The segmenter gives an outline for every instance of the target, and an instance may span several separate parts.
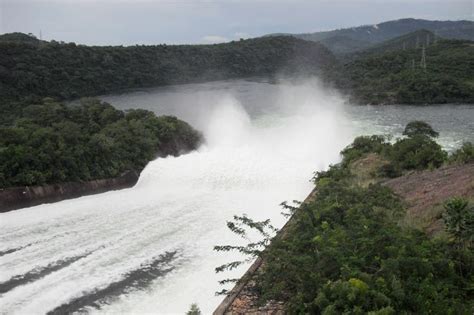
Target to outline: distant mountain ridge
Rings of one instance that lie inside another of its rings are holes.
[[[389,21],[373,25],[366,25],[329,31],[297,34],[284,34],[306,40],[320,42],[327,46],[330,50],[337,54],[349,53],[361,50],[390,39],[423,29],[432,32],[437,36],[448,39],[453,39],[474,40],[474,22],[465,20],[455,21],[434,21],[410,18]],[[271,34],[267,36],[273,36],[277,34]]]
[[[351,55],[352,58],[366,55],[377,54],[396,51],[400,50],[417,49],[423,47],[428,47],[434,44],[443,39],[440,37],[435,35],[434,33],[424,29],[422,29],[379,43],[371,46],[361,51],[358,51]]]

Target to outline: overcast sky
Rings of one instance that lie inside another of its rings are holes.
[[[107,45],[119,45],[171,43],[205,43],[227,41],[240,38],[253,37],[276,32],[289,32],[296,33],[318,31],[376,23],[406,17],[443,20],[473,19],[473,0],[331,0],[216,0],[210,1],[190,0],[22,0],[0,0],[0,33],[17,32],[32,33],[39,37],[40,29],[44,40],[53,39],[84,44]]]

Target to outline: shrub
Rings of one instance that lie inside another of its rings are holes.
[[[465,142],[460,148],[452,153],[449,158],[449,162],[451,163],[455,163],[464,164],[474,162],[474,145],[470,142]]]
[[[432,167],[436,168],[442,165],[447,158],[447,153],[443,151],[440,145],[430,138],[424,135],[418,134],[408,138],[400,139],[393,145],[390,156],[390,160],[402,169],[409,170],[414,170],[412,169],[420,170]]]
[[[197,304],[193,303],[194,304],[191,304],[190,308],[186,313],[186,315],[200,315],[202,314]]]
[[[370,136],[360,136],[354,139],[353,143],[348,146],[340,152],[343,157],[343,163],[349,163],[357,159],[368,153],[381,153],[391,145],[386,141],[385,136],[377,135]]]
[[[474,207],[470,206],[468,201],[463,198],[456,197],[447,201],[444,206],[446,212],[443,218],[446,226],[446,230],[453,236],[455,241],[466,246],[472,246],[474,239]]]
[[[439,136],[439,133],[434,130],[433,129],[429,124],[423,121],[410,121],[406,126],[404,130],[403,135],[410,137],[416,136],[418,135],[422,135],[430,137],[435,138]]]

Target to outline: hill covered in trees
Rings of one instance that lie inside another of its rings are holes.
[[[437,43],[437,42],[443,39],[428,30],[421,29],[416,31],[388,40],[378,44],[374,45],[355,53],[347,55],[347,57],[351,58],[368,56],[369,55],[380,54],[392,51],[397,51],[411,49],[416,49],[429,46]]]
[[[0,99],[21,99],[27,97],[52,97],[67,99],[104,94],[119,90],[202,81],[257,76],[271,76],[280,73],[308,73],[324,76],[335,63],[335,58],[323,45],[290,37],[259,38],[212,45],[177,45],[131,46],[127,47],[117,46],[91,46],[77,45],[73,43],[45,42],[32,39],[26,41],[27,35],[15,33],[0,36],[0,80],[1,84]]]
[[[426,31],[418,31],[387,42],[353,55],[343,61],[339,71],[336,85],[351,94],[356,102],[367,104],[427,104],[450,103],[474,103],[474,79],[473,75],[474,63],[474,42],[463,40],[434,39],[433,34]]]
[[[41,102],[22,107],[21,114],[8,126],[0,126],[0,189],[15,186],[26,186],[109,178],[117,177],[126,171],[141,171],[149,161],[161,155],[177,155],[197,148],[201,141],[201,135],[185,122],[169,116],[156,117],[154,113],[144,110],[132,110],[125,112],[116,109],[109,104],[93,99],[83,99],[79,105],[68,105],[49,99],[45,99]]]

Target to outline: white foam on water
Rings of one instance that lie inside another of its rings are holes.
[[[281,85],[273,112],[252,120],[239,102],[230,94],[224,95],[208,107],[208,112],[199,114],[196,126],[202,130],[207,141],[199,150],[179,157],[164,158],[153,161],[144,169],[136,186],[132,188],[9,212],[0,216],[0,236],[1,250],[31,245],[0,258],[0,282],[70,257],[85,256],[65,267],[13,289],[0,296],[0,309],[5,313],[44,313],[83,295],[105,287],[124,278],[127,274],[167,252],[177,251],[176,258],[166,265],[174,270],[154,280],[146,289],[138,290],[131,288],[125,293],[100,305],[100,309],[89,308],[89,312],[183,314],[195,301],[205,314],[211,313],[222,299],[213,294],[220,289],[217,281],[222,278],[240,276],[245,270],[245,266],[223,276],[214,272],[216,266],[234,259],[236,255],[212,252],[213,245],[232,244],[238,241],[226,227],[226,220],[230,220],[234,214],[244,213],[257,220],[270,218],[277,227],[284,224],[279,204],[283,201],[303,200],[313,187],[310,180],[314,171],[323,169],[339,160],[339,151],[352,140],[353,134],[343,110],[343,99],[322,89],[314,82],[295,85]]]

